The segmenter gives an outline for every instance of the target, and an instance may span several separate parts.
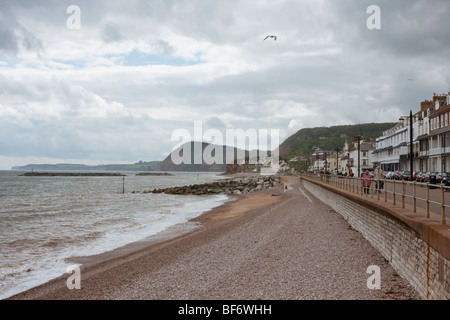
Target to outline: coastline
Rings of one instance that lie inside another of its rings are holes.
[[[280,184],[272,188],[252,193],[234,196],[232,200],[212,209],[189,221],[188,226],[193,228],[182,234],[177,234],[174,229],[157,239],[126,248],[112,256],[85,257],[77,261],[86,263],[81,266],[81,290],[69,290],[66,285],[68,274],[8,298],[6,300],[171,300],[268,300],[321,300],[326,299],[349,300],[376,300],[419,299],[406,280],[399,277],[388,263],[359,233],[352,229],[344,219],[312,195],[305,197],[298,177],[284,176]],[[383,276],[383,290],[370,290],[366,287],[367,277],[367,265],[380,265]],[[279,192],[279,196],[272,196]]]
[[[203,212],[200,216],[193,218],[187,222],[174,225],[156,234],[150,236],[139,241],[133,242],[110,251],[90,256],[77,256],[66,258],[65,262],[80,266],[82,276],[84,279],[84,273],[96,273],[105,268],[109,264],[114,267],[116,264],[136,259],[142,255],[159,250],[172,243],[181,241],[186,237],[190,237],[212,226],[220,224],[237,217],[241,216],[250,210],[256,209],[269,203],[275,202],[280,197],[271,197],[274,187],[269,190],[265,190],[254,192],[250,194],[229,196],[229,199],[224,203],[207,211]],[[54,290],[67,290],[66,283],[69,274],[63,274],[51,280],[39,285],[8,297],[2,300],[43,299],[60,299],[58,294],[53,295]],[[229,177],[242,177],[235,175],[229,175]],[[262,198],[266,198],[266,200],[261,202]]]

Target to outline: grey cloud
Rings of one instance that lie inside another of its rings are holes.
[[[337,14],[337,18],[332,20],[332,25],[336,36],[349,46],[349,50],[357,50],[358,52],[373,51],[394,56],[400,55],[406,58],[411,57],[433,57],[437,58],[444,52],[449,53],[450,36],[448,32],[450,28],[450,21],[447,16],[450,11],[450,2],[443,0],[428,1],[422,0],[413,1],[401,0],[392,1],[384,0],[375,1],[366,0],[362,1],[329,1],[330,7]],[[366,11],[368,7],[374,4],[380,6],[381,30],[369,30],[365,24],[370,15]]]
[[[0,77],[0,92],[2,100],[18,112],[23,112],[22,118],[2,117],[0,127],[7,129],[0,140],[0,149],[9,154],[29,154],[59,157],[65,153],[81,157],[117,158],[123,155],[151,160],[170,150],[170,131],[180,127],[191,129],[194,120],[203,120],[204,128],[277,128],[286,134],[290,122],[309,127],[373,121],[395,121],[401,115],[418,109],[420,101],[448,88],[450,77],[448,62],[450,43],[448,14],[450,5],[447,1],[362,0],[342,1],[284,1],[276,3],[268,1],[142,1],[125,2],[113,1],[75,1],[81,7],[82,29],[90,31],[86,43],[107,43],[109,48],[125,40],[131,45],[144,42],[155,55],[166,57],[178,54],[177,40],[163,38],[167,33],[199,42],[204,51],[214,47],[214,52],[195,66],[157,69],[157,75],[145,74],[137,67],[104,74],[101,68],[87,68],[77,73],[54,72],[61,81],[43,81],[39,84],[20,74],[12,78]],[[21,50],[40,53],[55,39],[39,39],[37,30],[23,30],[13,15],[0,20],[0,52],[14,55]],[[65,23],[65,8],[73,3],[56,1],[31,1],[28,6],[7,2],[7,8],[14,7],[22,19],[32,19],[37,14],[56,35]],[[53,99],[61,108],[60,119],[47,119],[43,116],[30,118],[25,114],[27,102],[45,107]],[[367,30],[367,6],[377,4],[381,9],[381,30]],[[107,116],[98,118],[87,116],[84,106],[89,105],[94,112],[99,99]],[[164,109],[179,110],[184,116],[171,121],[171,115],[164,116]],[[123,113],[108,112],[113,100],[123,104]],[[278,41],[262,42],[263,36],[277,33]],[[227,60],[227,51],[236,55]],[[42,79],[49,75],[42,69]],[[210,70],[217,70],[220,76]]]
[[[208,118],[204,126],[206,128],[208,128],[215,129],[223,131],[227,128],[226,124],[220,119],[216,116],[215,116]]]
[[[2,12],[4,13],[0,13],[0,52],[10,57],[16,56],[22,50],[35,53],[37,57],[39,57],[43,49],[42,41],[36,37],[33,33],[24,27],[18,22],[14,16],[6,16],[7,12]]]
[[[117,42],[122,40],[124,38],[123,37],[118,27],[114,25],[108,24],[107,24],[103,27],[102,34],[102,39],[106,42]]]
[[[0,50],[3,54],[14,55],[15,55],[18,49],[17,44],[13,30],[10,29],[7,24],[5,24],[1,19],[1,15],[0,18]]]

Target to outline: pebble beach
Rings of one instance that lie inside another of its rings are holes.
[[[41,299],[169,300],[249,300],[264,299],[279,300],[420,300],[419,296],[406,280],[402,279],[382,256],[336,212],[303,189],[300,180],[294,176],[284,176],[278,186],[252,193],[234,196],[232,200],[193,219],[186,225],[157,236],[146,242],[94,257],[81,258],[81,289],[67,289],[66,282],[69,275],[65,275],[39,286],[13,296],[8,299]],[[367,268],[373,265],[380,266],[381,288],[376,290],[367,288],[368,277]]]

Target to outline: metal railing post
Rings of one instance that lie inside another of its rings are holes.
[[[416,184],[414,180],[413,182],[413,210],[415,214],[416,212]]]
[[[386,203],[387,201],[387,181],[385,181],[384,192],[384,199]]]
[[[393,181],[393,204],[395,207],[396,203],[396,199],[395,188],[395,181]]]
[[[371,199],[373,199],[373,197],[374,191],[371,189],[375,189],[373,187],[374,184],[372,180],[371,183],[369,190],[369,193],[371,193]]]
[[[381,183],[380,181],[382,180],[378,180],[377,183],[377,189],[376,187],[377,191],[376,189],[377,194],[377,198],[378,202],[380,199],[380,195],[381,189],[380,187]]]
[[[442,224],[444,225],[446,224],[445,209],[445,204],[444,189],[442,183],[441,185],[441,198],[442,214]]]
[[[429,184],[427,181],[426,186],[426,190],[427,188],[426,193],[426,217],[428,218],[430,217],[429,208]]]
[[[405,184],[403,179],[402,182],[402,208],[405,208]]]

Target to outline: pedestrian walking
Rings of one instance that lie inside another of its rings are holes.
[[[377,166],[377,167],[374,173],[374,178],[376,185],[376,189],[378,192],[382,192],[379,190],[383,189],[384,185],[384,181],[383,181],[385,177],[384,176],[383,170],[379,167],[381,166]]]
[[[369,194],[371,182],[371,177],[370,173],[366,170],[362,177],[363,181],[362,182],[364,189],[364,194]]]

